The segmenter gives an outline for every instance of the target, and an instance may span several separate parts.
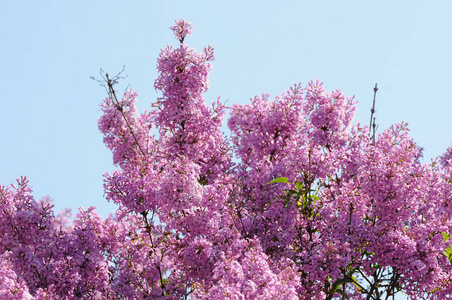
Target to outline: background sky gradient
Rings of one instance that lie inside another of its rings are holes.
[[[129,85],[140,93],[138,110],[148,109],[157,96],[152,84],[157,75],[155,62],[161,47],[178,44],[169,28],[176,19],[184,18],[194,24],[195,30],[185,41],[199,50],[210,44],[216,49],[216,59],[211,76],[211,88],[205,98],[209,103],[219,97],[229,105],[236,103],[246,104],[256,94],[267,93],[279,95],[295,83],[320,79],[328,90],[340,89],[348,96],[355,95],[359,103],[354,121],[368,125],[374,85],[378,82],[377,113],[378,133],[397,122],[404,121],[410,123],[411,135],[419,145],[425,148],[424,157],[425,163],[442,153],[452,142],[452,98],[451,94],[452,72],[452,17],[452,1],[217,1],[62,1],[1,1],[0,6],[0,96],[1,110],[0,185],[8,185],[24,174],[30,179],[36,199],[49,194],[55,201],[56,209],[96,206],[104,217],[115,208],[103,198],[103,173],[114,170],[111,153],[104,147],[96,122],[100,114],[99,105],[106,95],[105,90],[89,78],[98,75],[100,67],[112,74],[121,70],[123,65],[128,76],[117,89],[121,92]]]

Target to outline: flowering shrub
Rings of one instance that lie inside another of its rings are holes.
[[[159,75],[154,85],[161,96],[148,111],[138,114],[135,107],[138,92],[129,90],[118,100],[114,88],[117,78],[105,77],[109,94],[103,103],[98,126],[119,170],[105,174],[105,192],[107,200],[118,204],[117,212],[104,220],[92,208],[80,209],[72,224],[66,211],[55,218],[49,199],[34,201],[27,179],[22,177],[14,186],[0,188],[0,299],[340,299],[383,299],[402,291],[414,299],[445,299],[452,294],[452,250],[449,239],[452,231],[452,206],[451,149],[440,158],[440,163],[423,164],[419,161],[423,150],[409,137],[407,123],[396,124],[369,142],[369,128],[351,124],[356,103],[340,91],[326,92],[321,82],[311,82],[305,87],[298,83],[272,101],[269,95],[255,96],[248,105],[233,105],[228,125],[232,132],[230,137],[223,136],[220,129],[227,108],[218,100],[207,106],[202,95],[209,87],[208,77],[215,54],[210,45],[200,53],[183,43],[193,29],[190,23],[180,20],[171,28],[180,44],[177,48],[169,46],[161,51],[157,64]]]

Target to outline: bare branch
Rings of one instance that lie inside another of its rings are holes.
[[[118,83],[119,79],[123,79],[127,77],[120,75],[124,72],[125,66],[118,74],[111,78],[109,76],[106,72],[104,77],[104,72],[101,68],[100,74],[103,80],[98,80],[93,77],[90,77],[94,80],[100,83],[100,85],[104,87],[107,91],[109,98],[113,100],[115,106],[121,113],[134,139],[136,144],[138,147],[142,155],[145,156],[146,154],[139,142],[133,130],[133,129],[126,116],[124,110],[119,101],[116,95],[116,91],[114,89],[114,85]]]
[[[369,137],[373,144],[375,143],[375,139],[376,129],[377,127],[375,121],[374,113],[376,112],[375,108],[376,94],[378,90],[377,84],[376,82],[374,89],[374,93],[373,104],[371,110],[370,122],[369,127]]]

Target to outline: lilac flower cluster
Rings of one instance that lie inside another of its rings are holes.
[[[182,19],[179,19],[181,20],[175,22],[176,24],[170,28],[173,32],[177,40],[179,40],[181,44],[182,43],[187,35],[191,35],[192,33],[193,27],[191,23],[186,21]]]
[[[452,295],[452,249],[449,238],[452,233],[452,174],[450,149],[439,159],[440,163],[424,164],[419,161],[423,150],[409,137],[407,123],[396,124],[379,135],[374,142],[369,140],[369,128],[351,124],[356,103],[340,91],[326,92],[320,81],[295,85],[272,101],[266,94],[252,98],[248,105],[233,105],[228,125],[232,133],[228,139],[221,132],[223,117],[228,109],[218,100],[207,106],[202,95],[209,89],[209,74],[215,51],[209,45],[201,54],[184,43],[186,36],[192,33],[192,24],[180,19],[172,29],[180,46],[162,48],[157,64],[159,75],[153,86],[162,94],[149,110],[139,114],[135,108],[138,92],[128,90],[119,101],[112,94],[101,104],[102,114],[98,126],[119,170],[105,174],[104,185],[106,198],[119,206],[116,213],[104,220],[92,208],[80,209],[71,224],[69,211],[54,216],[50,199],[34,200],[27,179],[22,177],[14,186],[0,188],[0,299],[383,299],[402,291],[414,299],[445,299]]]

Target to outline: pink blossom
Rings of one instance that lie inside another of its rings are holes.
[[[189,22],[186,21],[182,19],[178,20],[180,21],[175,21],[176,24],[170,28],[173,32],[177,40],[178,40],[182,43],[187,35],[192,34],[193,25]]]

